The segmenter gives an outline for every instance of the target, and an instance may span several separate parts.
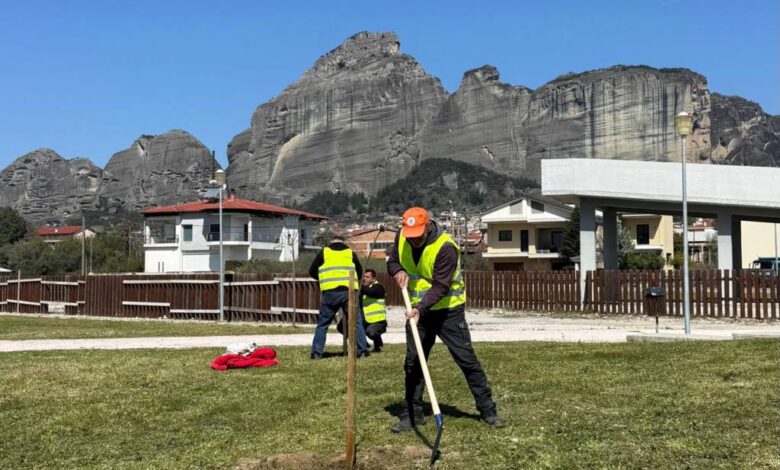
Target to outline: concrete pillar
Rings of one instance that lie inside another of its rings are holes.
[[[603,254],[604,268],[608,270],[614,270],[618,269],[618,253],[617,240],[618,236],[617,229],[617,211],[613,208],[606,208],[603,213]]]
[[[717,213],[717,238],[718,260],[718,269],[723,270],[729,270],[734,269],[733,262],[733,236],[732,215],[730,212],[722,211]]]
[[[581,199],[580,204],[580,275],[581,303],[584,304],[586,292],[586,286],[585,282],[587,273],[596,269],[596,220],[595,207],[592,202],[586,199]]]

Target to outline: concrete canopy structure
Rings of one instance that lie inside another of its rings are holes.
[[[580,248],[582,285],[586,272],[596,268],[596,209],[603,211],[604,235],[604,269],[617,269],[617,212],[627,212],[678,215],[682,214],[682,177],[680,163],[590,159],[551,159],[542,161],[542,194],[564,202],[578,204],[580,208]],[[717,219],[718,235],[718,269],[737,269],[741,268],[741,221],[746,220],[780,223],[780,168],[696,164],[687,166],[688,216],[709,217]]]

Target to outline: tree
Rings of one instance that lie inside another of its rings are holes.
[[[575,207],[571,214],[570,220],[568,221],[564,230],[563,244],[560,250],[560,254],[570,262],[580,254],[580,226],[579,207]]]
[[[27,226],[26,222],[20,214],[15,209],[8,207],[0,207],[0,246],[8,245],[24,238],[27,231]]]
[[[629,231],[622,222],[618,219],[617,236],[618,236],[617,243],[617,260],[619,269],[628,269],[628,258],[630,253],[633,252],[633,244],[631,240],[631,235]]]

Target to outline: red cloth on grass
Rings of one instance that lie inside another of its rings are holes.
[[[258,348],[248,355],[244,356],[239,354],[224,354],[212,360],[211,365],[212,369],[217,370],[223,370],[239,368],[258,367],[269,367],[280,364],[276,359],[276,351],[272,348]]]

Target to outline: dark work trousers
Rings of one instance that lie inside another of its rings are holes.
[[[374,348],[383,348],[383,341],[381,335],[386,332],[387,326],[387,322],[384,320],[373,323],[366,323],[365,328],[366,336],[372,340],[374,344]]]
[[[312,354],[317,354],[322,355],[324,352],[328,327],[330,326],[338,310],[342,310],[346,315],[348,307],[348,291],[344,290],[328,290],[322,292],[322,297],[317,324],[311,350]],[[363,317],[360,309],[357,309],[356,328],[356,340],[358,353],[368,352],[368,346],[363,325]]]
[[[456,363],[460,368],[474,397],[477,409],[483,414],[495,411],[496,406],[485,374],[473,348],[470,334],[466,320],[464,305],[450,309],[430,311],[423,315],[418,326],[418,330],[423,350],[427,359],[434,344],[436,336],[445,344]],[[406,324],[407,350],[405,362],[405,411],[413,411],[408,405],[412,404],[416,415],[421,413],[423,404],[422,399],[425,384],[409,322]]]
[[[364,322],[365,335],[374,342],[374,347],[379,348],[383,347],[383,342],[381,335],[386,332],[387,327],[387,323],[385,320],[373,323]],[[343,335],[344,330],[344,318],[337,324],[337,331]]]

